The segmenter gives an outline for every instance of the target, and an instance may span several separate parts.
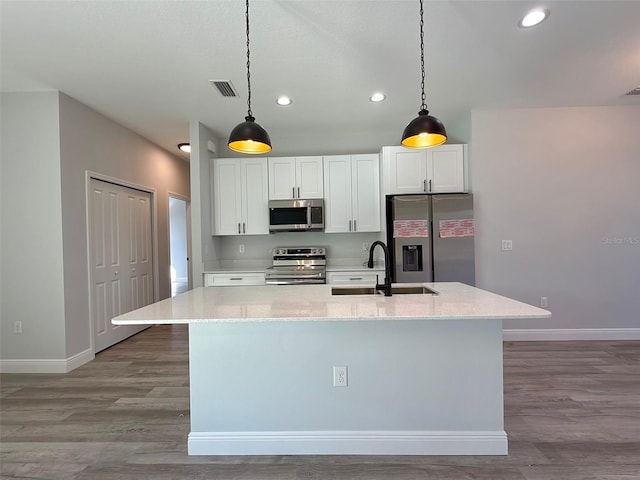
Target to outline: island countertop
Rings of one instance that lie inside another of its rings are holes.
[[[409,320],[514,319],[546,318],[551,315],[549,311],[460,283],[437,282],[411,285],[425,286],[437,292],[437,295],[421,294],[384,296],[380,295],[331,295],[332,285],[295,285],[291,286],[275,285],[238,287],[201,287],[116,317],[111,321],[117,325],[203,323],[346,321]],[[404,287],[410,284],[397,284]]]

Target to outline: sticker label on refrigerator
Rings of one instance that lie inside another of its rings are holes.
[[[475,223],[474,219],[458,219],[454,220],[439,220],[439,234],[440,238],[450,238],[471,237],[475,236]]]
[[[406,238],[429,237],[429,224],[428,220],[394,220],[393,225],[393,238]]]

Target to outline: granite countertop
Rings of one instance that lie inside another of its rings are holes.
[[[257,263],[256,264],[230,265],[207,269],[202,273],[207,274],[224,274],[247,273],[261,273],[265,271],[265,269],[271,266],[271,264]],[[355,271],[384,270],[384,265],[380,263],[376,262],[373,269],[369,269],[363,262],[358,263],[356,262],[344,264],[342,263],[333,263],[329,261],[326,267],[327,272]]]
[[[214,287],[198,288],[114,318],[113,323],[117,325],[197,323],[220,322],[272,322],[412,320],[513,319],[545,318],[551,316],[549,311],[463,284],[454,282],[448,283],[435,283],[413,284],[426,286],[436,291],[439,295],[395,295],[388,297],[381,295],[331,295],[331,285],[295,285],[291,286],[275,285],[239,287]]]

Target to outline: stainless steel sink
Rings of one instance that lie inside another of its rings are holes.
[[[375,288],[371,287],[332,287],[331,291],[332,295],[372,295],[376,293]]]
[[[381,295],[385,292],[381,291],[376,292],[375,288],[371,287],[332,287],[331,292],[332,295],[372,295],[379,294]],[[437,295],[437,292],[423,286],[392,286],[392,295],[418,294],[420,295],[424,294]]]
[[[438,293],[429,288],[422,286],[409,286],[405,287],[399,286],[392,286],[392,294],[422,294],[437,295]]]

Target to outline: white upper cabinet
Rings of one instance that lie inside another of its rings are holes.
[[[273,200],[301,198],[304,199],[322,199],[324,195],[323,188],[323,160],[321,156],[311,156],[307,157],[272,157],[268,158],[269,199]]]
[[[464,166],[464,145],[458,144],[446,144],[441,146],[423,150],[415,150],[398,146],[382,147],[382,153],[383,161],[385,194],[445,193],[456,193],[466,191],[465,173]]]
[[[464,150],[463,145],[459,144],[446,145],[446,144],[441,146],[430,149],[427,164],[427,170],[428,177],[431,181],[429,188],[429,193],[456,193],[465,191]]]
[[[212,159],[213,189],[213,235],[269,234],[268,217],[267,158],[244,159],[232,158],[230,159]]]
[[[341,155],[324,157],[325,224],[325,233],[358,232],[371,232],[380,231],[380,202],[379,157],[376,153],[367,155]]]

